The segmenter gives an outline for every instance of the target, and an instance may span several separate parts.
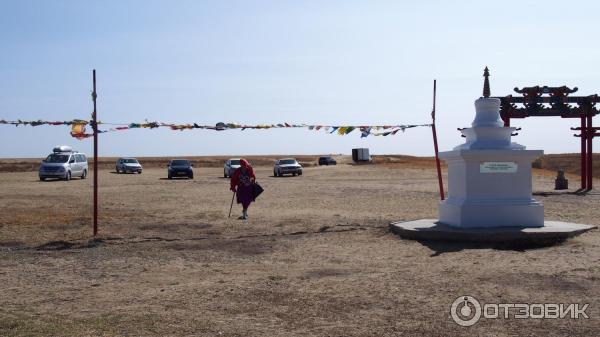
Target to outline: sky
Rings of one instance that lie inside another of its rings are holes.
[[[340,125],[421,124],[431,122],[433,79],[437,79],[437,127],[440,151],[450,150],[464,141],[456,129],[470,126],[475,114],[473,101],[482,95],[483,67],[489,66],[492,96],[512,95],[514,87],[541,85],[578,87],[581,95],[600,93],[600,49],[598,43],[600,2],[592,1],[365,1],[296,1],[292,0],[254,1],[60,1],[0,0],[0,120],[49,120],[89,119],[91,111],[92,68],[97,70],[98,118],[104,122],[125,123],[149,121],[214,125],[219,122],[247,124],[296,123]],[[172,131],[166,128],[132,130],[99,135],[99,156],[176,156],[278,154],[350,154],[353,147],[368,147],[373,154],[433,155],[431,128],[412,128],[394,136],[360,138],[358,131],[342,136],[300,129],[210,131],[206,130]],[[92,139],[79,141],[71,137],[67,126],[17,127],[0,124],[0,157],[44,158],[55,145],[69,145],[82,152],[92,154]],[[547,153],[578,152],[579,140],[569,128],[578,125],[578,120],[550,117],[513,120],[512,125],[523,128],[513,141]]]

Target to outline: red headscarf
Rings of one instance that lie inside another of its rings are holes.
[[[248,161],[247,160],[242,158],[241,160],[240,158],[240,165],[243,167],[252,169],[252,168]]]
[[[255,181],[256,177],[253,171],[252,167],[246,159],[240,159],[240,168],[236,169],[233,174],[231,178],[231,189],[232,189],[236,188],[239,183],[239,177],[241,173],[242,168],[243,168],[247,171],[249,176]]]

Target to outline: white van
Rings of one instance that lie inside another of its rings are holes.
[[[88,163],[85,154],[74,151],[68,146],[58,146],[53,149],[53,153],[49,154],[42,162],[39,169],[39,179],[43,181],[48,178],[56,178],[69,180],[73,177],[80,177],[81,179],[85,179],[88,173]]]

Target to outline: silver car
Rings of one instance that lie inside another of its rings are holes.
[[[69,180],[73,177],[79,177],[82,179],[86,179],[88,172],[88,163],[85,154],[74,151],[72,151],[70,147],[62,146],[54,148],[53,153],[47,156],[42,162],[39,169],[39,178],[42,182],[48,178],[56,178]]]
[[[295,176],[298,175],[302,175],[302,166],[298,163],[296,159],[292,158],[283,158],[285,159],[280,159],[275,162],[273,175],[276,177],[280,177],[286,174],[291,174]]]
[[[224,178],[231,177],[236,169],[240,167],[240,159],[238,158],[231,158],[226,161],[224,165],[224,175],[223,173]]]
[[[117,173],[126,173],[131,172],[141,174],[143,169],[141,165],[136,158],[119,158],[116,163],[115,169]]]

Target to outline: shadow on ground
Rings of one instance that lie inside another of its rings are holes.
[[[97,238],[93,239],[83,242],[73,241],[63,241],[65,240],[52,241],[36,246],[35,249],[41,251],[57,251],[75,249],[95,248],[104,242],[102,239]]]
[[[538,239],[534,241],[526,240],[503,243],[504,242],[485,242],[479,243],[471,242],[449,241],[425,240],[415,240],[432,250],[434,252],[429,256],[435,257],[445,253],[453,253],[465,250],[473,250],[488,249],[508,251],[524,252],[528,250],[547,248],[556,245],[561,244],[567,239],[558,239],[540,240]]]
[[[579,189],[575,191],[557,191],[541,192],[539,191],[531,193],[535,196],[540,196],[545,197],[550,196],[571,195],[583,196],[590,195],[599,195],[600,193],[594,193],[593,190],[589,189]]]

